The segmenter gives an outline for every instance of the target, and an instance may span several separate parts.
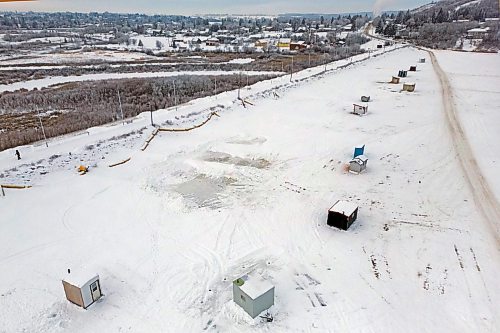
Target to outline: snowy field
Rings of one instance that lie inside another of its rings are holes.
[[[135,61],[158,60],[158,58],[154,56],[150,56],[143,53],[123,51],[95,50],[90,50],[82,52],[82,50],[75,51],[57,52],[50,53],[46,52],[42,52],[19,57],[13,57],[3,58],[1,64],[5,66],[9,65],[42,64],[52,64],[77,63],[84,62],[86,63],[94,61],[99,62],[112,62]]]
[[[156,123],[172,122],[164,127],[188,127],[205,120],[213,106],[220,116],[198,129],[187,133],[160,133],[143,153],[140,148],[151,132],[148,113],[139,116],[131,124],[105,126],[49,142],[49,149],[39,145],[22,148],[23,160],[16,162],[13,149],[0,153],[0,183],[34,185],[28,190],[8,190],[1,200],[0,256],[0,280],[0,332],[218,332],[492,332],[500,330],[500,286],[497,281],[500,271],[498,244],[478,212],[460,168],[445,119],[439,82],[426,52],[405,48],[333,71],[346,62],[330,65],[327,74],[320,74],[321,69],[307,69],[293,77],[301,82],[288,83],[289,76],[261,82],[242,92],[254,105],[246,108],[236,101],[236,91],[197,100],[178,108],[155,112]],[[274,322],[252,320],[232,302],[232,281],[249,271],[259,273],[275,285]],[[75,273],[86,270],[100,274],[104,297],[85,311],[66,301],[61,282],[69,267]],[[359,218],[347,232],[326,226],[327,210],[339,198],[359,204]],[[366,144],[368,172],[358,175],[346,173],[344,167],[357,144]],[[420,57],[428,60],[402,81],[416,83],[415,93],[400,92],[401,85],[386,84],[397,71],[415,64]],[[362,94],[372,96],[368,115],[360,117],[349,113]],[[473,100],[487,110],[498,103],[498,94],[475,94]],[[468,63],[470,70],[484,76],[490,72],[483,64],[482,54]],[[461,98],[468,76],[451,75],[450,80]],[[80,164],[91,165],[89,173],[80,177],[74,168]],[[130,162],[112,169],[106,166],[130,157]],[[483,113],[473,115],[478,123]],[[442,67],[449,68],[444,55]]]
[[[187,75],[201,76],[220,75],[233,75],[241,73],[241,74],[249,76],[264,75],[276,75],[283,74],[282,72],[260,71],[175,71],[165,72],[159,71],[157,72],[118,73],[106,73],[90,74],[67,76],[57,76],[45,78],[0,85],[0,93],[6,91],[14,91],[22,89],[32,90],[46,88],[58,84],[74,82],[89,81],[111,80],[118,79],[143,78],[171,77]]]

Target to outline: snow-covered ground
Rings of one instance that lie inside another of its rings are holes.
[[[456,7],[455,10],[456,11],[457,11],[465,7],[471,6],[472,5],[477,4],[481,2],[481,0],[472,0],[474,1],[467,2],[463,4]]]
[[[255,105],[246,108],[235,102],[236,91],[194,101],[180,108],[155,112],[155,123],[171,122],[170,127],[187,127],[205,120],[213,105],[220,117],[189,133],[159,133],[145,152],[139,150],[152,128],[126,135],[129,131],[140,130],[149,123],[149,114],[140,115],[131,124],[106,126],[51,141],[48,148],[36,146],[22,148],[23,161],[15,161],[13,149],[0,153],[0,183],[33,184],[31,190],[9,190],[1,201],[0,258],[0,282],[0,331],[11,332],[191,332],[206,331],[243,332],[336,332],[489,332],[500,330],[500,298],[498,245],[479,215],[458,164],[445,120],[439,83],[426,52],[405,48],[337,70],[331,70],[345,62],[329,66],[330,72],[321,75],[322,67],[295,74],[296,82],[288,83],[288,76],[258,83],[242,93]],[[260,273],[277,287],[272,323],[251,319],[231,301],[231,281],[249,271]],[[85,268],[100,274],[104,298],[85,311],[66,301],[60,280],[68,268],[77,273]],[[326,226],[327,209],[339,198],[360,205],[358,219],[347,233]],[[366,144],[368,171],[360,175],[347,174],[343,169],[357,144]],[[416,63],[420,57],[428,60],[402,81],[416,82],[416,93],[402,93],[401,86],[385,83],[398,71]],[[350,114],[352,103],[358,103],[361,95],[371,95],[368,115],[360,117]],[[489,108],[497,97],[486,93],[477,102]],[[80,164],[92,165],[89,174],[79,177],[74,168]],[[481,58],[468,64],[484,77]],[[114,169],[106,166],[129,157],[131,161]]]
[[[475,157],[482,171],[495,193],[496,197],[500,202],[500,178],[499,174],[500,166],[500,53],[473,53],[446,51],[436,51],[437,58],[448,77],[453,88],[456,107],[467,136],[473,148],[477,152]]]
[[[69,76],[57,76],[45,78],[0,85],[0,93],[6,91],[15,91],[21,89],[26,89],[30,90],[43,88],[58,84],[73,82],[109,80],[131,78],[142,78],[165,77],[170,77],[186,75],[195,75],[199,76],[216,75],[232,75],[241,73],[248,76],[263,75],[269,75],[282,74],[281,72],[259,71],[174,71],[168,72],[148,72],[126,73],[107,73],[89,74]]]
[[[83,52],[79,50],[76,51],[72,51],[48,53],[46,52],[19,57],[3,58],[1,64],[4,65],[10,65],[14,66],[20,64],[37,64],[41,63],[46,64],[56,64],[73,63],[99,61],[111,62],[130,61],[159,60],[156,57],[137,52],[100,50],[90,50]]]

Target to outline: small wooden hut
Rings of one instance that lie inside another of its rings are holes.
[[[417,66],[410,66],[409,71],[414,72],[416,72],[417,68]]]
[[[371,97],[369,96],[361,96],[361,102],[365,102],[365,103],[369,102]]]
[[[368,159],[363,155],[358,155],[349,162],[349,172],[355,173],[358,174],[366,170],[367,163]]]
[[[62,282],[66,297],[69,301],[85,309],[102,297],[99,275],[95,274],[95,275],[69,273],[62,281]]]
[[[404,83],[403,86],[403,91],[412,92],[416,91],[415,90],[416,84],[414,83]]]
[[[399,84],[400,80],[400,78],[398,77],[392,76],[392,79],[390,83],[395,84]]]
[[[274,294],[275,288],[271,283],[265,280],[261,276],[251,275],[245,275],[233,281],[233,301],[238,305],[253,318],[257,317],[261,313],[274,305]]]
[[[353,104],[353,114],[362,115],[366,114],[368,110],[368,106],[364,106],[356,104]]]
[[[358,210],[358,206],[349,202],[341,200],[339,200],[329,209],[328,213],[327,224],[330,226],[336,227],[343,230],[347,230],[357,218]]]

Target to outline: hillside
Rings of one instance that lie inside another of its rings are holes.
[[[446,0],[422,6],[413,10],[401,11],[395,15],[383,15],[375,19],[376,32],[389,37],[408,40],[418,45],[436,49],[451,49],[467,51],[478,51],[497,52],[500,48],[500,33],[499,8],[497,0],[475,0],[471,1],[461,0]]]
[[[498,0],[445,0],[437,2],[433,2],[415,9],[410,12],[418,17],[431,17],[438,14],[441,11],[448,14],[454,19],[459,19],[480,20],[486,18],[499,17],[499,5]]]

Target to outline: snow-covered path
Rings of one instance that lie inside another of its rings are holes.
[[[313,331],[388,332],[486,332],[499,330],[500,266],[494,255],[497,245],[489,227],[483,224],[460,166],[446,122],[439,80],[428,61],[406,80],[416,82],[416,93],[400,93],[401,86],[386,83],[398,70],[407,68],[428,53],[411,49],[403,49],[297,83],[285,84],[287,77],[259,83],[242,93],[256,105],[245,108],[233,102],[236,92],[196,101],[175,110],[157,112],[157,122],[170,121],[179,128],[204,120],[213,105],[221,117],[194,131],[185,133],[160,133],[144,153],[138,150],[152,129],[121,137],[131,130],[140,130],[149,121],[140,117],[133,124],[90,129],[90,134],[64,138],[45,147],[25,148],[23,158],[34,162],[14,167],[10,151],[0,153],[1,182],[19,183],[30,177],[33,189],[9,192],[0,201],[0,271],[10,273],[0,275],[0,327],[9,332],[183,331],[296,332]],[[231,300],[231,280],[249,271],[258,271],[277,287],[273,323],[252,321]],[[85,311],[66,302],[60,281],[69,267],[76,272],[86,267],[100,274],[105,298]],[[348,232],[326,227],[327,209],[341,197],[360,205],[359,218]],[[366,144],[368,172],[357,176],[343,172],[343,164],[351,158],[354,145]],[[369,114],[361,118],[348,113],[361,95],[370,95]],[[95,165],[86,176],[78,176],[73,168],[80,163]],[[107,164],[132,156],[132,161],[119,167],[108,169]],[[278,98],[271,91],[255,94],[256,89],[275,85]]]

